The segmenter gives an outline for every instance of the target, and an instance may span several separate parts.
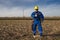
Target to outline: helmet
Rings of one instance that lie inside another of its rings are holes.
[[[35,5],[34,10],[39,9],[39,8],[40,7],[36,6]]]

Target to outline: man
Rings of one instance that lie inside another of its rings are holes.
[[[31,16],[33,19],[34,20],[32,25],[32,29],[34,36],[33,36],[35,39],[36,35],[36,28],[38,25],[38,31],[40,34],[40,36],[42,36],[42,32],[43,32],[41,23],[43,22],[44,18],[43,14],[39,11],[37,10],[39,10],[38,6],[35,6],[34,9],[35,10],[31,15]]]

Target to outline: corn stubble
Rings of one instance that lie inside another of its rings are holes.
[[[32,21],[33,20],[0,20],[0,40],[34,40],[31,27]],[[43,33],[42,40],[60,40],[60,20],[46,20],[42,23],[43,29]],[[39,35],[38,32],[37,35]],[[39,40],[39,37],[38,38]]]

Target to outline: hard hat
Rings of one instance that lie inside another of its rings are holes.
[[[35,5],[34,10],[39,9],[39,8],[40,7],[36,6]]]

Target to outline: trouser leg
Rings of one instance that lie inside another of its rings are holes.
[[[32,24],[32,30],[34,35],[36,35],[36,24]]]
[[[38,30],[40,34],[41,37],[43,33],[43,30],[41,24],[39,22],[38,26]]]

